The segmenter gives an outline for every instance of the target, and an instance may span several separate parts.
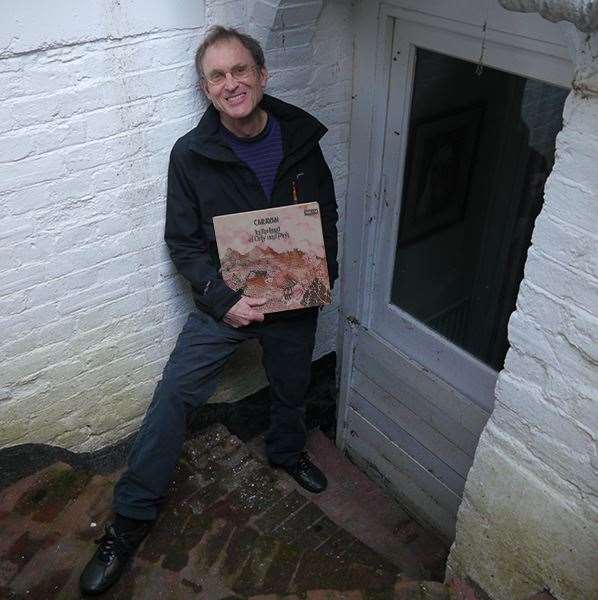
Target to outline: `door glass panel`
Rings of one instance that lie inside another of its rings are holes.
[[[479,75],[474,64],[418,48],[396,254],[391,299],[394,304],[497,370],[501,370],[507,349],[507,322],[514,307],[535,220],[542,206],[544,184],[554,162],[555,137],[562,125],[562,113],[567,89],[485,67]]]

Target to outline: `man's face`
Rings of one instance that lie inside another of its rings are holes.
[[[243,120],[252,115],[262,98],[267,79],[267,72],[265,68],[258,69],[249,50],[238,40],[234,38],[229,40],[225,40],[212,45],[205,52],[202,63],[202,69],[204,76],[203,83],[204,91],[220,114],[224,122],[228,120]],[[231,73],[244,72],[244,66],[246,70],[239,80],[235,79]],[[209,80],[219,79],[224,73],[225,77],[220,83],[213,83]]]

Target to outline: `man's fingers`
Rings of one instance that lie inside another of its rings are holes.
[[[267,298],[255,298],[243,296],[239,300],[226,314],[223,319],[226,324],[236,328],[247,326],[252,322],[264,322],[264,315],[258,310],[254,310],[255,307],[261,306],[267,302]]]
[[[258,298],[255,298],[247,296],[246,295],[245,299],[248,305],[253,307],[262,305],[266,303],[268,299],[262,297]]]
[[[246,325],[250,322],[247,319],[240,315],[235,315],[227,314],[223,319],[224,323],[234,328],[238,328]]]
[[[257,311],[251,311],[250,319],[253,321],[257,321],[261,322],[264,321],[264,314]]]

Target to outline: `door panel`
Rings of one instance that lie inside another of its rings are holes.
[[[380,158],[380,191],[373,194],[378,210],[370,210],[364,246],[370,249],[359,290],[363,310],[352,322],[349,368],[344,370],[341,402],[345,409],[341,441],[354,460],[389,488],[408,509],[451,539],[457,511],[478,441],[494,404],[494,389],[506,348],[506,325],[515,300],[535,218],[541,206],[544,181],[552,166],[554,146],[566,91],[554,85],[555,80],[567,84],[563,59],[499,44],[488,44],[486,57],[511,74],[486,64],[482,72],[476,69],[481,40],[447,28],[447,20],[433,26],[430,18],[426,24],[395,20],[386,33],[392,42],[388,49],[386,118],[375,115],[374,123],[384,123],[383,150],[372,153]],[[553,84],[528,78],[536,73]],[[381,132],[372,132],[376,144]]]
[[[383,389],[356,367],[353,379],[353,388],[361,397],[370,399],[378,411],[394,423],[400,424],[402,430],[424,448],[428,450],[435,456],[442,456],[444,463],[464,478],[471,466],[472,458],[465,452],[426,421],[406,406],[403,402],[406,396],[411,395],[403,384],[396,396]]]
[[[477,437],[487,421],[488,413],[464,396],[458,393],[442,380],[384,340],[368,331],[359,331],[356,345],[354,367],[369,375],[381,386],[394,395],[400,390],[405,395],[406,401],[420,414],[426,414],[422,406],[429,406],[429,421],[432,425],[436,419],[445,436],[456,431],[455,439],[462,438],[471,441],[471,436]],[[417,396],[417,402],[407,400],[410,391]],[[454,424],[453,430],[449,424]]]
[[[460,497],[445,486],[397,444],[356,411],[349,408],[347,426],[350,436],[349,450],[354,462],[368,472],[391,492],[398,496],[403,505],[412,513],[421,516],[437,530],[449,539],[453,537]]]
[[[474,454],[478,441],[478,436],[465,427],[445,411],[436,407],[431,401],[395,374],[375,363],[370,365],[366,360],[364,366],[355,365],[352,383],[353,387],[363,396],[367,398],[374,395],[374,391],[370,391],[370,387],[375,386],[377,395],[381,399],[377,403],[378,408],[390,418],[399,419],[393,415],[397,403],[413,413],[414,417],[420,418],[424,425],[437,434],[442,436],[457,448],[471,458]]]
[[[366,458],[369,462],[368,471],[375,476],[381,468],[391,482],[402,482],[396,486],[386,481],[403,504],[414,509],[417,514],[450,539],[454,534],[454,521],[467,474],[472,463],[479,436],[489,416],[484,410],[372,332],[360,330],[357,339],[348,402],[349,410],[347,418],[347,448],[353,459]],[[375,441],[371,438],[376,434],[381,438]],[[393,464],[397,472],[392,474]]]
[[[454,468],[454,461],[447,460],[444,451],[436,455],[434,448],[430,448],[421,434],[422,428],[416,429],[401,419],[399,421],[389,418],[387,414],[379,410],[381,405],[379,396],[374,392],[366,398],[353,389],[349,405],[356,412],[372,424],[397,445],[412,459],[428,471],[426,478],[432,475],[432,479],[438,480],[455,493],[460,495],[464,486],[465,477],[462,473],[467,471],[471,465],[471,460],[464,459],[464,465]],[[439,456],[443,457],[442,461]]]

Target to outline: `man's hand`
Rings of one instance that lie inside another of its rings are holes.
[[[267,300],[264,298],[254,298],[243,296],[236,304],[232,306],[222,319],[225,323],[233,327],[237,328],[249,325],[252,322],[262,322],[264,319],[264,314],[255,308],[265,304]]]

